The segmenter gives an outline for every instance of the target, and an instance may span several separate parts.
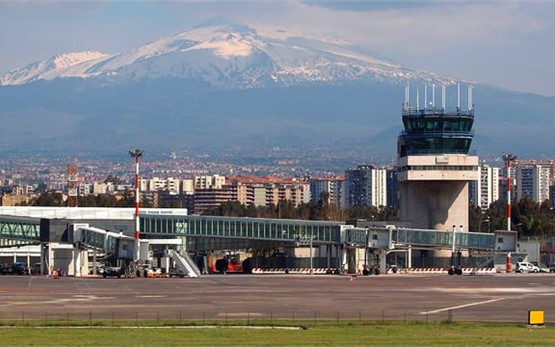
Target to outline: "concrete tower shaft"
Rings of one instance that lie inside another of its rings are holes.
[[[398,174],[400,197],[399,217],[401,222],[407,222],[416,228],[433,229],[451,231],[454,224],[459,229],[461,225],[464,231],[468,231],[468,181],[478,179],[478,157],[456,154],[447,155],[408,156],[399,158],[399,170]]]

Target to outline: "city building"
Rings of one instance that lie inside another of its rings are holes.
[[[386,189],[387,207],[396,211],[399,207],[399,184],[397,176],[397,167],[386,167],[386,184],[387,188]]]
[[[197,189],[211,189],[209,188],[217,189],[221,189],[223,185],[225,185],[226,181],[224,176],[215,175],[209,176],[204,175],[202,176],[194,176],[193,181],[194,179],[194,188]]]
[[[549,192],[550,186],[551,167],[537,163],[529,163],[517,162],[515,166],[516,172],[516,198],[519,200],[525,197],[529,198],[538,203],[541,203],[550,198]]]
[[[372,206],[379,207],[387,205],[387,174],[386,169],[378,169],[371,165],[361,165],[354,169],[345,170],[345,176],[344,207],[347,208],[357,206]]]
[[[499,182],[500,178],[500,169],[496,167],[492,167],[484,163],[478,167],[478,181],[469,181],[469,192],[470,196],[469,200],[472,205],[479,207],[484,211],[488,209],[492,203],[500,199],[500,186]]]
[[[328,193],[328,199],[327,203],[337,205],[335,206],[341,207],[341,202],[343,198],[343,194],[345,178],[341,176],[337,177],[333,177],[325,178],[313,177],[309,179],[311,202],[316,203],[320,200],[322,192]]]

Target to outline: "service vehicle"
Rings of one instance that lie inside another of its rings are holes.
[[[518,262],[516,267],[515,271],[519,273],[536,273],[540,272],[540,268],[537,266],[529,262]]]
[[[171,268],[167,274],[170,278],[173,277],[178,277],[183,278],[187,275],[185,271],[184,271],[179,268]]]
[[[243,262],[250,256],[245,253],[224,251],[219,254],[213,254],[208,257],[208,266],[211,273],[219,273],[223,274],[230,273],[244,273]]]
[[[28,274],[28,270],[27,263],[21,262],[14,262],[12,265],[11,270],[11,274],[18,275],[24,275]]]
[[[111,277],[116,277],[120,278],[125,275],[125,271],[123,267],[121,267],[107,266],[108,267],[105,267],[103,273],[102,271],[102,275],[104,278]]]

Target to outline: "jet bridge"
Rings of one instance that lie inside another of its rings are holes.
[[[411,250],[416,249],[455,249],[460,252],[470,250],[482,252],[490,252],[492,257],[506,257],[507,253],[516,251],[517,237],[516,232],[498,231],[491,233],[470,232],[461,230],[447,231],[432,230],[426,229],[403,228],[392,225],[372,226],[364,228],[352,228],[345,230],[342,241],[347,250],[355,248],[364,248],[364,267],[368,258],[368,253],[378,259],[380,272],[386,271],[386,254],[395,251],[406,252],[410,268]],[[488,262],[493,260],[489,258]]]
[[[70,241],[74,243],[76,247],[92,249],[103,252],[105,254],[109,254],[113,255],[118,259],[133,260],[133,251],[135,244],[135,238],[125,235],[121,232],[117,233],[108,231],[95,227],[91,227],[87,224],[72,224],[70,229],[72,238]]]

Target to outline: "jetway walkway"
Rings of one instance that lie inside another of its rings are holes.
[[[73,224],[70,229],[73,229],[72,236],[73,243],[80,247],[84,247],[101,251],[107,254],[118,254],[118,258],[132,259],[135,239],[129,236],[123,235],[123,233],[116,233],[93,227],[91,227],[87,224]],[[120,240],[128,241],[128,247],[120,247]]]
[[[180,236],[195,237],[207,237],[272,241],[289,243],[295,245],[311,240],[314,245],[331,244],[346,244],[351,246],[390,249],[408,246],[435,249],[441,248],[450,249],[453,245],[453,235],[455,235],[455,247],[459,249],[496,250],[496,233],[483,233],[463,231],[443,231],[424,229],[402,228],[390,226],[363,228],[347,225],[342,222],[305,221],[295,220],[252,218],[200,216],[150,216],[141,217],[141,235],[148,235],[156,237]]]
[[[424,229],[398,228],[394,226],[387,226],[385,227],[372,227],[364,230],[356,229],[348,230],[345,243],[362,247],[367,243],[370,248],[377,248],[392,249],[411,246],[412,247],[442,249],[451,249],[453,246],[453,234],[455,237],[454,247],[458,249],[491,250],[496,250],[496,233],[487,233],[456,231],[443,231]]]
[[[0,216],[0,240],[3,241],[3,245],[9,246],[23,244],[40,243],[40,220],[35,218],[27,217]],[[12,242],[4,242],[8,240]]]
[[[185,237],[214,238],[234,240],[260,241],[270,245],[278,243],[293,246],[304,244],[309,240],[314,245],[347,245],[358,247],[389,249],[406,247],[437,248],[450,249],[453,245],[453,235],[455,235],[455,247],[459,249],[496,250],[507,251],[514,250],[515,243],[501,246],[496,243],[497,233],[458,232],[405,228],[399,228],[392,226],[363,228],[347,225],[343,222],[314,221],[256,218],[147,214],[140,217],[141,238],[175,239]],[[119,244],[134,242],[133,238],[122,233],[113,232],[90,226],[84,223],[73,223],[73,229],[65,242],[78,243],[82,246],[115,253]],[[41,219],[29,217],[0,215],[0,239],[4,242],[39,243],[50,242],[46,236],[41,234]]]

